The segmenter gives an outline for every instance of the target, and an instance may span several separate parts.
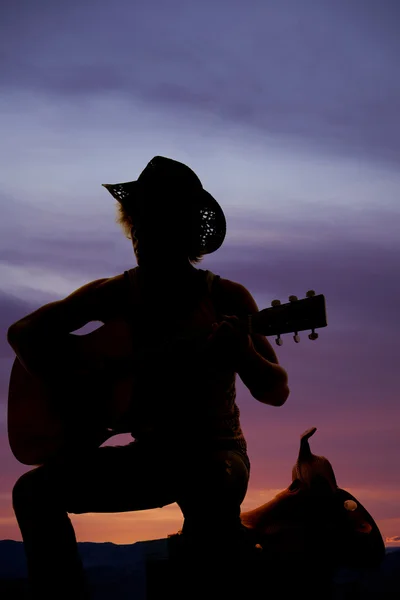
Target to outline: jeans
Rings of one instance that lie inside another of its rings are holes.
[[[103,446],[81,455],[73,455],[33,469],[20,477],[13,488],[13,507],[23,538],[32,598],[86,599],[90,597],[73,527],[67,513],[80,514],[90,512],[108,513],[142,510],[160,507],[177,502],[182,511],[184,519],[183,531],[200,540],[207,536],[222,539],[227,535],[233,535],[240,527],[240,507],[247,490],[250,467],[247,457],[234,450],[209,451],[205,449],[188,448],[179,452],[135,442],[122,446]]]

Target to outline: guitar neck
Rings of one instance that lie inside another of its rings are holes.
[[[279,336],[288,333],[292,333],[296,334],[301,331],[311,331],[313,336],[315,329],[327,327],[326,304],[324,295],[315,295],[309,291],[306,298],[300,300],[291,295],[288,303],[282,304],[278,301],[273,301],[272,306],[250,315],[241,321],[249,333],[256,333],[268,336]],[[316,334],[309,339],[315,339],[319,336]]]

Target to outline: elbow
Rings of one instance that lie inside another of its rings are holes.
[[[286,385],[275,388],[263,394],[259,394],[255,393],[252,394],[255,399],[263,404],[267,404],[271,406],[280,407],[284,405],[290,394],[290,388]]]
[[[287,384],[284,384],[280,389],[275,391],[273,395],[273,402],[270,403],[274,406],[279,407],[280,407],[284,405],[288,398],[290,394],[290,390]]]
[[[20,338],[21,332],[20,326],[19,328],[18,323],[14,323],[8,328],[7,333],[7,341],[13,349],[17,342]]]
[[[9,327],[7,331],[7,342],[16,353],[19,352],[25,348],[27,344],[27,331],[26,327],[20,324],[20,322],[16,322]]]
[[[21,326],[18,322],[9,327],[7,331],[7,341],[15,353],[16,356],[25,369],[32,374],[36,374],[36,367],[38,356],[36,348],[32,347],[31,340],[25,327]]]

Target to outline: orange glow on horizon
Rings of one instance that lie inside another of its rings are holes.
[[[182,527],[183,521],[182,514],[176,503],[162,508],[142,511],[119,513],[91,513],[80,515],[69,514],[73,524],[78,542],[110,542],[116,544],[131,544],[140,541],[164,538],[170,534],[175,533]],[[393,490],[389,497],[387,491],[376,489],[367,490],[359,489],[349,489],[348,491],[358,498],[375,520],[381,532],[387,546],[400,545],[400,518],[379,518],[380,508],[382,508],[382,498],[386,498],[387,502],[395,504],[400,496],[400,490]],[[0,539],[22,540],[15,517],[11,507],[11,497],[0,515]],[[250,510],[267,502],[275,496],[282,489],[250,489],[245,501],[242,506],[243,511]]]

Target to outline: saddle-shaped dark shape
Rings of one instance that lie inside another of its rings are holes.
[[[255,509],[241,514],[241,520],[253,542],[262,548],[264,556],[277,562],[292,563],[324,564],[329,566],[368,567],[378,566],[384,557],[385,549],[383,538],[373,518],[360,502],[348,492],[338,487],[332,465],[325,457],[312,454],[308,441],[317,429],[313,427],[302,434],[298,458],[292,470],[292,483],[267,503]]]

